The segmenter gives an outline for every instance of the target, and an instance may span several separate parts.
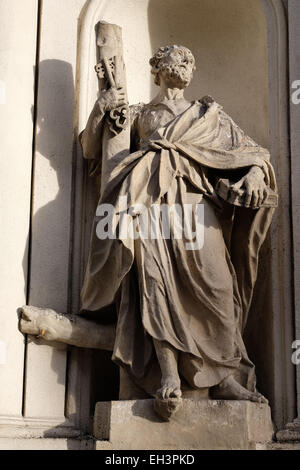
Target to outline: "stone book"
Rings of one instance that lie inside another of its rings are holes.
[[[230,179],[220,178],[217,182],[216,187],[216,191],[219,196],[224,200],[233,205],[241,207],[244,206],[245,194],[245,190],[243,189],[233,190],[232,187],[234,183],[229,180]],[[268,187],[268,196],[260,207],[278,207],[278,195],[275,191]]]

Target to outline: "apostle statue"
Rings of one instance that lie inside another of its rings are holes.
[[[108,74],[107,87],[101,90],[81,138],[84,158],[88,161],[90,175],[98,175],[101,182],[99,200],[91,235],[90,250],[81,297],[82,303],[79,320],[105,328],[113,327],[112,358],[126,373],[137,386],[156,399],[158,410],[160,403],[180,403],[182,390],[209,389],[212,398],[263,402],[267,401],[256,389],[254,366],[246,352],[243,336],[257,275],[259,252],[270,225],[277,199],[276,183],[269,152],[247,136],[214,99],[209,96],[189,102],[183,94],[193,78],[195,60],[191,51],[184,46],[170,45],[159,49],[150,60],[151,70],[159,92],[151,102],[128,106],[126,84],[116,80],[113,62],[105,60],[100,77]],[[107,320],[107,311],[113,305],[116,315]],[[188,235],[197,233],[197,226],[202,237],[191,240]],[[61,340],[75,344],[70,338]]]

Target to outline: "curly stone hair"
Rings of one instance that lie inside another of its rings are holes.
[[[195,64],[195,60],[194,56],[191,51],[187,48],[183,46],[179,45],[169,45],[171,46],[160,47],[154,55],[149,61],[152,68],[151,71],[152,74],[155,75],[155,84],[159,85],[159,78],[158,73],[166,68],[166,64],[164,63],[164,59],[168,54],[174,50],[176,50],[182,58],[182,62],[186,61],[193,65],[193,70],[196,70]]]

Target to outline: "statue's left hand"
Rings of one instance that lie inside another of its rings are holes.
[[[268,196],[268,188],[265,182],[265,176],[263,171],[257,166],[253,166],[245,176],[235,184],[231,188],[232,191],[238,191],[243,188],[245,189],[245,198],[244,203],[246,207],[258,208],[261,206]]]

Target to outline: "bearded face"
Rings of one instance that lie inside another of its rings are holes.
[[[192,73],[187,67],[186,69],[184,65],[179,64],[176,64],[172,65],[167,65],[163,68],[162,69],[160,73],[164,75],[168,82],[173,84],[177,88],[183,88],[187,87],[190,83],[192,79]]]
[[[170,88],[186,88],[190,83],[193,77],[193,72],[195,69],[195,60],[191,52],[186,48],[182,46],[169,46],[164,48],[160,48],[153,58],[149,61],[152,66],[152,72],[155,76],[155,83],[159,85],[162,76]]]

